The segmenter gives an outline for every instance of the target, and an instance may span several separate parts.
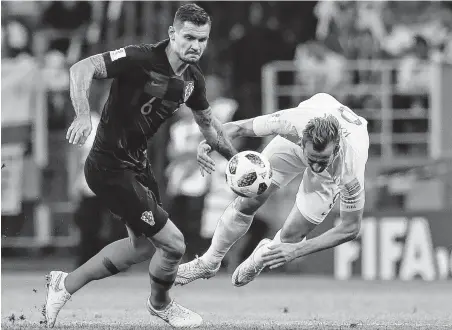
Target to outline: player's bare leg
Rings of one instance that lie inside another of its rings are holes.
[[[187,263],[180,265],[175,282],[176,285],[184,285],[198,279],[205,279],[213,277],[219,269],[222,261],[226,254],[236,241],[246,234],[251,225],[254,215],[257,211],[273,193],[280,188],[272,182],[268,190],[261,195],[254,198],[250,198],[238,197],[228,206],[219,220],[212,239],[211,245],[204,255]]]
[[[186,327],[190,328],[197,327],[203,322],[201,316],[180,305],[170,298],[169,291],[173,284],[176,277],[178,267],[181,259],[185,251],[185,247],[183,235],[169,219],[167,224],[155,235],[150,239],[157,249],[151,260],[149,267],[149,271],[151,282],[151,294],[146,303],[147,308],[151,315],[156,316],[160,318],[174,327]]]
[[[247,284],[256,278],[264,268],[264,263],[262,257],[263,253],[268,251],[268,246],[281,243],[297,243],[302,241],[310,231],[311,232],[317,225],[309,221],[302,215],[295,203],[281,230],[277,232],[273,240],[263,239],[248,258],[237,267],[232,276],[232,282],[234,286],[242,286]]]
[[[61,271],[52,271],[46,276],[47,284],[46,282],[47,291],[46,300],[43,311],[46,321],[47,327],[53,327],[58,314],[61,309],[74,293],[93,280],[97,280],[111,276],[127,269],[132,265],[149,259],[154,251],[151,243],[144,237],[137,238],[128,227],[129,237],[114,242],[106,246],[97,254],[81,266],[69,274]]]

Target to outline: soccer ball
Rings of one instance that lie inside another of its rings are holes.
[[[229,161],[226,168],[226,181],[230,188],[238,195],[244,197],[255,197],[265,192],[271,184],[272,172],[271,165],[267,158],[258,152],[250,151],[243,151],[233,156]]]

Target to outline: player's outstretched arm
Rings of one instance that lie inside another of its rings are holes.
[[[73,106],[76,113],[76,117],[67,132],[66,138],[69,142],[74,144],[83,145],[90,134],[92,129],[90,114],[89,97],[89,93],[91,85],[93,79],[103,79],[107,78],[107,71],[103,56],[99,54],[97,54],[82,60],[74,64],[70,69],[70,95]]]
[[[194,118],[207,142],[212,148],[220,153],[224,157],[228,160],[234,156],[238,152],[233,146],[230,138],[225,132],[223,126],[217,118],[213,115],[210,106],[208,109],[199,111],[193,111]]]
[[[358,236],[360,229],[363,213],[363,209],[350,212],[345,212],[341,211],[341,223],[335,227],[316,237],[299,243],[281,243],[273,246],[269,246],[269,251],[264,253],[263,256],[264,265],[269,267],[272,269],[279,267],[297,258],[301,257],[327,249],[331,248],[352,240]]]
[[[278,134],[285,135],[292,135],[296,136],[297,134],[296,130],[290,121],[286,117],[286,112],[291,109],[283,110],[271,114],[259,116],[253,118],[237,121],[226,123],[223,125],[227,133],[232,140],[238,137],[261,137]]]
[[[257,137],[257,136],[253,129],[253,124],[254,118],[250,118],[252,119],[247,119],[238,121],[230,122],[223,124],[223,126],[224,130],[231,140],[233,140],[239,137]]]
[[[304,256],[330,248],[334,247],[354,239],[358,236],[363,215],[363,209],[350,212],[340,211],[341,222],[337,226],[314,238],[301,243],[299,243],[299,247],[296,258]]]

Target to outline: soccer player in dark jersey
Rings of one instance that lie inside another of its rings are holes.
[[[103,203],[125,223],[129,237],[112,243],[84,264],[69,274],[61,271],[52,271],[47,277],[47,291],[45,311],[47,326],[53,327],[59,312],[71,295],[91,281],[108,277],[127,269],[132,265],[152,258],[149,267],[151,293],[147,303],[147,311],[176,327],[195,327],[201,324],[202,318],[197,314],[179,305],[170,298],[169,291],[175,279],[179,263],[185,251],[183,235],[170,220],[160,201],[157,184],[145,154],[147,144],[163,122],[184,104],[191,108],[195,119],[208,144],[229,160],[236,152],[229,139],[225,138],[221,124],[212,114],[205,92],[205,80],[197,63],[206,48],[211,26],[210,16],[201,8],[193,4],[183,4],[176,13],[174,23],[169,29],[169,38],[156,44],[133,45],[87,58],[73,65],[70,70],[70,93],[76,116],[67,133],[67,138],[71,144],[83,145],[91,130],[90,108],[88,101],[89,90],[93,79],[113,78],[109,97],[104,107],[93,146],[85,164],[85,176],[90,187]],[[152,257],[153,244],[157,251]],[[86,221],[100,221],[100,219],[86,219]]]

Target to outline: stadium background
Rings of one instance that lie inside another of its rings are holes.
[[[212,15],[213,23],[209,46],[200,64],[207,78],[208,97],[216,115],[223,121],[236,120],[293,106],[318,92],[329,92],[368,120],[371,137],[370,157],[366,174],[366,210],[360,237],[355,241],[287,265],[280,273],[292,274],[289,281],[321,275],[333,281],[324,283],[309,282],[315,287],[339,288],[344,285],[334,281],[350,279],[344,287],[353,290],[355,280],[407,280],[438,281],[452,278],[451,218],[452,212],[452,94],[452,4],[447,2],[276,2],[206,2],[198,2]],[[65,142],[65,133],[74,115],[68,92],[68,68],[81,58],[134,43],[152,43],[167,37],[167,29],[180,2],[151,2],[117,1],[93,2],[2,2],[1,119],[2,279],[13,286],[2,286],[3,292],[19,287],[12,279],[18,274],[35,284],[35,276],[55,267],[70,271],[81,260],[81,229],[94,244],[88,248],[92,251],[126,234],[119,221],[101,209],[97,229],[79,227],[75,218],[85,194],[80,173],[86,152]],[[187,109],[182,109],[177,116],[164,125],[148,149],[164,198],[165,205],[187,239],[187,260],[205,250],[221,212],[233,196],[224,185],[220,156],[216,174],[205,180],[198,174],[195,161],[196,147],[201,137]],[[273,237],[291,208],[299,181],[297,179],[260,209],[251,231],[228,254],[222,273],[229,274],[263,236]],[[109,88],[109,81],[94,81],[90,98],[93,111],[100,112]],[[238,148],[261,150],[267,141],[242,140]],[[315,234],[330,228],[337,219],[337,206]],[[145,264],[134,267],[140,278],[145,278]],[[433,298],[440,297],[441,288],[433,292]],[[2,307],[2,327],[5,315]]]

